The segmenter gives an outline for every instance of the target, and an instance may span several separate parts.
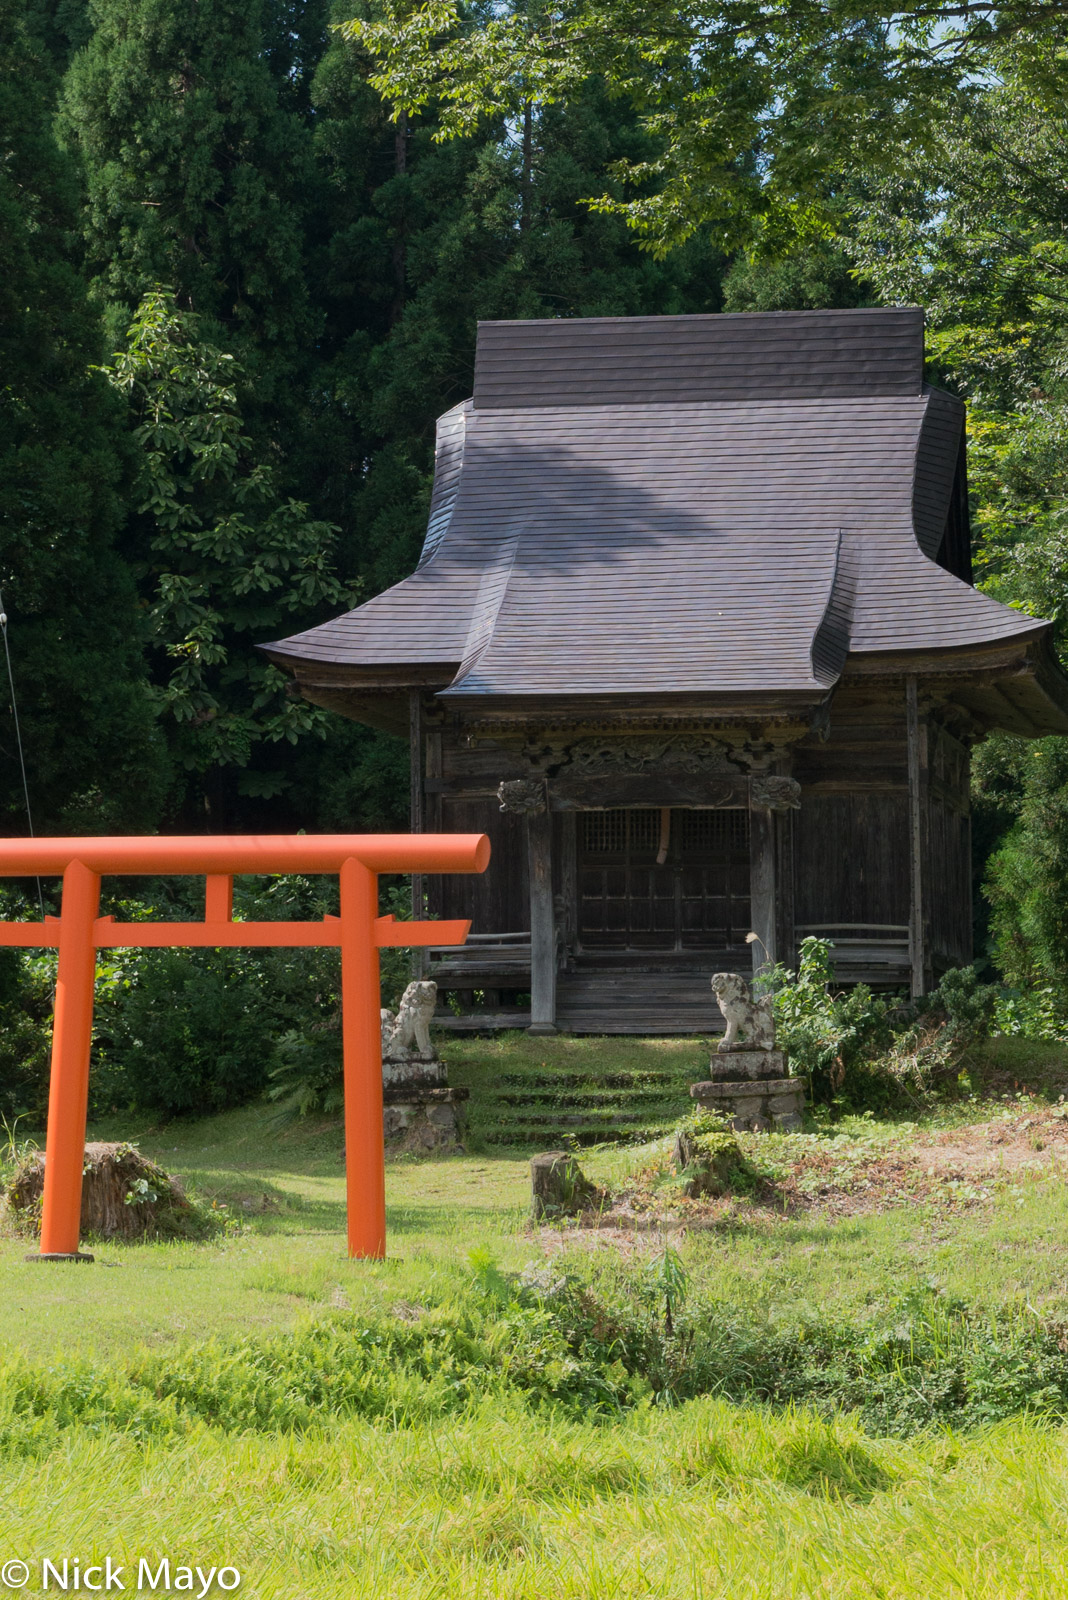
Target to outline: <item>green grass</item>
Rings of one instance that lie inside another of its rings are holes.
[[[965,1435],[943,1430],[904,1441],[865,1436],[854,1420],[703,1398],[669,1411],[643,1404],[608,1421],[531,1408],[513,1391],[404,1427],[344,1413],[302,1430],[249,1431],[192,1417],[179,1433],[136,1436],[88,1410],[32,1452],[0,1456],[1,1558],[160,1559],[240,1568],[243,1594],[270,1597],[480,1597],[694,1600],[1027,1600],[1068,1595],[1068,1429],[1021,1418]],[[322,1123],[275,1133],[261,1108],[201,1123],[96,1126],[94,1137],[129,1137],[230,1220],[229,1231],[207,1242],[98,1247],[95,1266],[59,1268],[25,1264],[26,1240],[0,1233],[0,1372],[88,1372],[118,1393],[124,1371],[179,1369],[211,1338],[236,1351],[318,1323],[341,1327],[455,1297],[475,1247],[511,1271],[559,1250],[621,1288],[666,1242],[655,1233],[621,1240],[528,1231],[526,1151],[506,1145],[439,1161],[392,1160],[387,1168],[389,1260],[377,1265],[346,1260],[340,1128]],[[734,1215],[676,1241],[694,1286],[777,1325],[811,1314],[862,1320],[909,1289],[933,1281],[977,1307],[1068,1317],[1068,1189],[1056,1175],[1009,1177],[973,1209],[904,1208],[843,1219]],[[454,1080],[481,1083],[551,1065],[558,1077],[703,1067],[695,1041],[474,1041],[450,1046]],[[976,1070],[992,1093],[1036,1077],[1054,1099],[1068,1079],[1068,1052],[999,1040]],[[908,1125],[852,1119],[812,1136],[845,1154],[914,1137]],[[583,1151],[584,1168],[601,1183],[617,1178],[641,1153],[617,1145]],[[947,1128],[992,1112],[994,1106],[967,1100],[917,1119]],[[770,1166],[789,1146],[772,1138],[763,1147]]]
[[[527,1154],[503,1147],[434,1162],[392,1159],[387,1168],[389,1259],[382,1265],[352,1264],[345,1255],[342,1137],[337,1124],[300,1125],[281,1134],[271,1128],[269,1110],[256,1107],[199,1122],[176,1122],[161,1130],[115,1123],[93,1126],[93,1137],[131,1137],[206,1203],[224,1207],[235,1231],[203,1244],[161,1243],[136,1247],[97,1246],[97,1265],[79,1275],[25,1263],[26,1241],[0,1234],[0,1349],[37,1354],[66,1351],[117,1353],[135,1347],[288,1325],[309,1309],[327,1308],[341,1295],[356,1309],[373,1308],[390,1296],[418,1298],[426,1286],[449,1281],[475,1246],[486,1247],[507,1268],[520,1268],[539,1251],[526,1230]],[[1017,1296],[1045,1311],[1068,1307],[1068,1186],[1052,1177],[1015,1176],[1001,1184],[989,1203],[955,1216],[921,1206],[847,1218],[748,1218],[743,1211],[707,1232],[690,1232],[679,1247],[693,1278],[714,1283],[723,1298],[790,1315],[830,1306],[851,1313],[929,1279],[973,1303],[996,1305]],[[912,1127],[857,1118],[833,1127],[833,1148],[909,1139]],[[612,1184],[641,1155],[632,1148],[611,1146],[582,1153],[583,1168],[598,1182]],[[929,1119],[944,1128],[989,1113],[994,1107],[965,1103]],[[663,1241],[639,1235],[631,1247],[639,1256],[656,1253]],[[769,1160],[786,1145],[773,1136],[762,1143]],[[557,1041],[528,1041],[543,1052]]]
[[[336,1122],[276,1132],[267,1108],[256,1107],[199,1122],[176,1122],[161,1130],[109,1122],[92,1126],[91,1138],[130,1138],[169,1171],[180,1175],[200,1203],[224,1209],[233,1231],[196,1247],[171,1241],[132,1246],[97,1244],[95,1265],[82,1271],[26,1263],[27,1242],[9,1233],[0,1237],[0,1350],[29,1352],[117,1353],[134,1347],[290,1325],[296,1317],[343,1294],[355,1304],[371,1306],[388,1294],[401,1294],[466,1260],[472,1245],[488,1237],[517,1252],[527,1204],[526,1160],[462,1157],[431,1163],[402,1158],[389,1164],[389,1260],[382,1264],[354,1264],[346,1257],[342,1131]]]
[[[973,1052],[975,1081],[981,1092],[994,1093],[1024,1086],[1050,1100],[1068,1096],[1068,1050],[1062,1045],[1018,1037],[999,1036],[987,1040]]]
[[[4,1546],[25,1558],[111,1555],[131,1572],[140,1557],[237,1567],[244,1577],[239,1593],[271,1600],[510,1598],[516,1600],[870,1600],[1060,1600],[1068,1590],[1068,1435],[1018,1423],[966,1441],[949,1435],[905,1445],[867,1439],[850,1425],[701,1401],[674,1413],[637,1415],[611,1430],[490,1410],[442,1427],[393,1431],[355,1422],[294,1438],[244,1438],[204,1432],[175,1449],[80,1433],[44,1462],[16,1462],[4,1475]]]

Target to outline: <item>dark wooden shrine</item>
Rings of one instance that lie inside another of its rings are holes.
[[[985,598],[971,586],[963,405],[924,383],[923,315],[915,309],[491,323],[480,326],[474,397],[440,419],[431,521],[417,572],[344,617],[268,647],[310,700],[412,740],[412,827],[487,831],[495,853],[485,876],[427,883],[432,910],[473,919],[473,943],[430,956],[438,983],[486,999],[482,1022],[521,1020],[503,1001],[529,992],[531,1031],[681,1032],[713,1026],[709,972],[793,958],[804,934],[830,937],[840,980],[928,988],[944,968],[971,960],[970,747],[994,728],[1028,736],[1068,732],[1068,684],[1054,663],[1047,624]]]

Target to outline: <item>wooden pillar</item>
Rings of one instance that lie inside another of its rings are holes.
[[[906,680],[906,704],[910,875],[910,912],[909,927],[911,994],[915,999],[929,990],[929,952],[927,946],[927,908],[925,904],[925,875],[924,870],[927,794],[927,747],[926,728],[920,723],[917,679],[910,675]]]
[[[563,906],[563,937],[566,950],[573,953],[578,942],[579,903],[578,892],[577,838],[578,816],[574,810],[560,814],[561,836],[561,856],[560,887]]]
[[[425,759],[426,799],[424,803],[424,825],[428,832],[442,832],[442,795],[440,785],[443,773],[442,731],[440,726],[426,726],[424,720],[425,732]],[[433,783],[435,787],[430,792],[429,785]]]
[[[410,827],[413,834],[425,832],[425,803],[423,761],[423,716],[420,690],[412,689],[409,696],[410,774]],[[423,874],[413,872],[411,880],[412,914],[413,920],[422,920],[425,916],[425,883]],[[427,951],[422,948],[414,948],[411,955],[411,973],[414,981],[425,977],[427,965]]]
[[[790,967],[796,967],[797,961],[794,902],[795,871],[794,858],[794,809],[790,808],[775,817],[775,827],[777,851],[776,910],[776,936],[777,959]]]
[[[973,858],[971,796],[971,749],[965,745],[963,750],[962,781],[958,792],[961,804],[961,871],[965,890],[963,907],[962,934],[959,962],[961,966],[973,964],[974,956],[974,919],[972,862]]]
[[[750,913],[751,929],[758,937],[751,945],[753,973],[766,963],[774,964],[778,958],[776,930],[777,918],[777,882],[776,815],[769,808],[756,804],[750,799]]]
[[[535,1036],[555,1035],[557,958],[552,873],[552,817],[546,804],[539,809],[527,811],[527,829],[531,946],[531,1021],[528,1032]]]

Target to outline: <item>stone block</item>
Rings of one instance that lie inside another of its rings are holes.
[[[387,1145],[413,1153],[446,1153],[462,1149],[463,1123],[462,1105],[469,1092],[466,1088],[391,1086],[384,1093],[384,1132]]]
[[[802,1125],[805,1082],[801,1078],[780,1077],[773,1079],[743,1079],[706,1081],[691,1086],[690,1095],[709,1110],[731,1117],[735,1131],[765,1132],[772,1131],[788,1132],[797,1131]]]
[[[383,1057],[383,1084],[386,1089],[421,1088],[444,1087],[447,1083],[447,1068],[439,1058],[424,1060],[414,1056],[398,1059]]]
[[[714,1081],[732,1081],[740,1079],[762,1080],[781,1079],[786,1075],[786,1061],[783,1052],[775,1050],[750,1050],[737,1048],[725,1053],[718,1053],[711,1058],[709,1066],[710,1078]]]

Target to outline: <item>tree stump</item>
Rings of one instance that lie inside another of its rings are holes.
[[[129,1240],[166,1236],[192,1236],[204,1231],[202,1218],[185,1195],[180,1184],[129,1144],[94,1142],[85,1146],[80,1225],[80,1235]],[[37,1150],[24,1161],[7,1189],[7,1201],[13,1212],[39,1234],[41,1205],[44,1183],[45,1153]]]
[[[573,1155],[566,1152],[556,1151],[536,1155],[530,1159],[532,1198],[531,1209],[534,1220],[576,1214],[599,1203],[603,1196],[602,1191],[585,1177]]]
[[[697,1134],[684,1127],[677,1130],[672,1153],[672,1164],[678,1175],[686,1171],[688,1175],[682,1191],[689,1198],[724,1195],[729,1192],[731,1169],[740,1162],[740,1152],[734,1140],[727,1133]]]

